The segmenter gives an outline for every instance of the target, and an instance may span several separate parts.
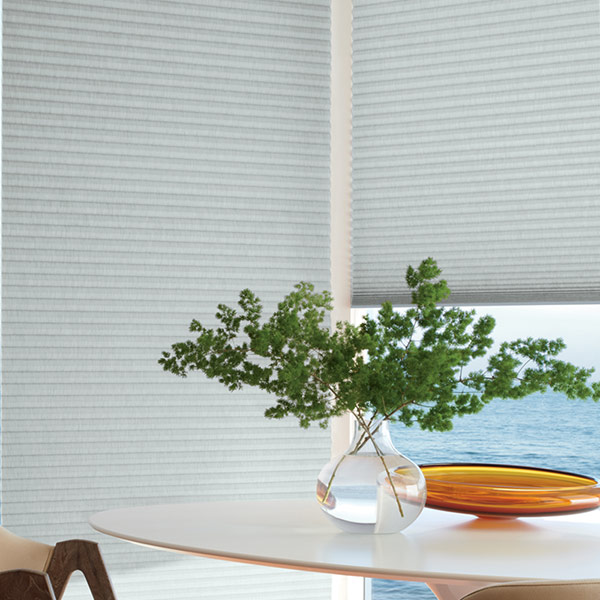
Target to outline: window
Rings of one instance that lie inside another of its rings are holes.
[[[455,420],[453,432],[427,432],[397,424],[391,426],[392,437],[398,450],[419,464],[439,462],[483,462],[526,465],[576,472],[600,478],[600,454],[596,442],[595,424],[600,423],[600,404],[591,401],[569,400],[559,394],[550,393],[533,395],[523,400],[494,400],[478,414]],[[507,306],[475,307],[478,314],[492,314],[497,323],[493,336],[496,342],[528,336],[553,338],[562,337],[568,346],[560,357],[579,366],[596,367],[595,380],[600,380],[600,305],[561,305],[529,306]],[[370,580],[372,600],[434,599],[426,584],[381,580]],[[356,310],[358,321],[367,310]]]

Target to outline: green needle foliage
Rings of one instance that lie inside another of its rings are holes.
[[[566,347],[562,339],[551,340],[527,338],[503,343],[498,352],[488,357],[486,369],[469,371],[469,364],[475,359],[486,355],[493,343],[491,335],[496,323],[490,315],[475,320],[475,312],[438,305],[451,294],[435,261],[429,257],[416,268],[408,267],[406,281],[412,292],[412,306],[403,314],[395,313],[390,303],[383,303],[376,320],[367,316],[358,327],[341,321],[332,333],[324,324],[333,300],[328,292],[316,293],[312,284],[301,282],[283,300],[269,319],[263,320],[260,300],[248,289],[241,291],[238,310],[221,304],[216,315],[222,325],[211,330],[194,319],[189,328],[198,338],[174,344],[159,361],[165,370],[185,378],[190,371],[201,371],[208,377],[217,379],[233,391],[246,385],[257,387],[276,396],[276,404],[265,411],[268,418],[297,417],[302,428],[316,422],[325,427],[331,417],[350,410],[363,425],[383,418],[438,431],[451,430],[454,416],[477,413],[494,398],[520,398],[550,389],[563,393],[569,398],[600,399],[600,383],[587,383],[594,369],[581,368],[555,358]]]

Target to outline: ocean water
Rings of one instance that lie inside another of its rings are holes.
[[[521,400],[494,400],[478,414],[455,419],[453,431],[440,433],[428,432],[394,423],[391,428],[392,438],[397,449],[418,464],[445,462],[478,462],[532,466],[561,470],[588,475],[600,480],[600,404],[589,400],[569,400],[559,394],[550,392],[543,394],[536,394]],[[372,600],[436,600],[426,584],[373,579],[372,584]]]

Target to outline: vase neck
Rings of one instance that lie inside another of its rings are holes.
[[[392,442],[389,429],[389,422],[385,419],[371,421],[369,429],[369,435],[358,421],[355,421],[354,428],[354,437],[348,449],[347,453],[352,454],[377,454],[380,452],[385,455],[398,453]],[[366,421],[367,425],[370,422]]]

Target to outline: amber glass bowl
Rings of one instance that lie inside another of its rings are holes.
[[[556,515],[583,512],[600,507],[600,485],[594,478],[565,472],[520,466],[481,464],[434,464],[421,466],[427,485],[427,507],[449,511],[472,514],[480,517],[497,518],[509,518]]]

